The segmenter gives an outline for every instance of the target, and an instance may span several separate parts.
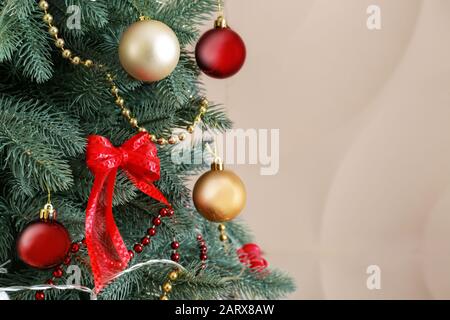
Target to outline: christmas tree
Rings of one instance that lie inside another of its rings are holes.
[[[192,49],[200,35],[199,26],[212,20],[220,5],[216,0],[107,0],[103,1],[71,0],[35,1],[31,0],[1,0],[0,5],[0,184],[0,267],[0,288],[17,288],[7,292],[12,299],[83,299],[89,297],[80,289],[96,287],[97,299],[223,299],[280,298],[295,289],[291,279],[283,273],[267,266],[245,225],[238,219],[221,224],[209,221],[197,212],[192,200],[192,193],[185,184],[189,178],[209,170],[209,161],[178,163],[171,158],[175,148],[185,148],[193,159],[199,151],[209,149],[214,142],[201,139],[193,140],[190,134],[197,130],[222,131],[232,127],[224,108],[210,102],[205,98],[198,67]],[[177,60],[168,61],[174,66],[163,65],[160,78],[150,79],[131,63],[127,65],[127,52],[122,53],[121,36],[136,22],[161,22],[156,31],[172,37],[170,28],[178,40],[180,52],[172,51]],[[58,242],[32,251],[18,242],[30,228],[57,228]],[[100,180],[114,177],[117,169],[112,202],[112,210],[119,233],[101,215],[108,212],[108,183]],[[45,260],[59,250],[66,253],[60,263]],[[113,160],[119,161],[113,169],[99,166],[112,164]],[[153,175],[140,169],[148,163]],[[271,213],[257,213],[265,220]],[[191,148],[191,144],[200,144],[199,148]],[[57,286],[73,286],[63,290]],[[70,240],[63,233],[67,228]]]

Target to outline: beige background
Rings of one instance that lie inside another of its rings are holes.
[[[251,226],[271,265],[284,269],[295,277],[299,290],[290,297],[295,299],[366,298],[450,298],[450,0],[445,0],[226,0],[229,24],[244,37],[248,50],[248,60],[240,73],[231,79],[223,80],[205,79],[210,99],[224,103],[237,128],[279,128],[281,139],[280,172],[274,176],[260,176],[258,165],[233,166],[245,181],[249,197],[244,216]],[[369,31],[366,26],[366,8],[372,4],[380,5],[382,12],[382,31]],[[366,268],[373,263],[381,267],[381,290],[368,290],[366,286]]]

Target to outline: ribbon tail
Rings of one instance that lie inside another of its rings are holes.
[[[137,188],[144,193],[152,198],[153,198],[166,205],[166,206],[170,206],[169,202],[167,200],[161,191],[154,185],[145,181],[141,180],[137,178],[131,173],[129,171],[125,170],[126,173],[128,177],[136,187]]]
[[[130,258],[126,247],[115,223],[112,210],[112,202],[114,190],[114,186],[117,172],[117,168],[105,172],[96,174],[94,182],[88,202],[86,213],[86,242],[95,284],[95,289],[96,293],[100,292],[115,275],[125,269]]]

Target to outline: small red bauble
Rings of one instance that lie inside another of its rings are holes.
[[[172,242],[171,245],[172,249],[176,250],[177,249],[179,248],[179,243],[176,241]]]
[[[138,243],[139,244],[135,244],[133,248],[136,253],[140,253],[143,251],[143,247],[142,244]]]
[[[156,234],[156,230],[153,226],[151,229],[150,227],[147,231],[148,235],[153,236]]]
[[[180,260],[180,257],[179,253],[173,253],[171,256],[171,260],[177,262]]]
[[[71,249],[70,249],[72,253],[75,253],[79,251],[80,247],[81,246],[77,243],[73,243],[71,246]]]
[[[54,220],[37,220],[37,221],[30,223],[22,232],[17,241],[17,250],[19,258],[25,263],[35,268],[44,269],[50,268],[61,264],[69,251],[71,244],[70,236],[66,228],[61,224]]]
[[[37,291],[35,294],[35,299],[38,300],[45,300],[45,293],[42,291]]]
[[[59,267],[55,268],[55,269],[52,274],[55,278],[61,278],[63,275],[63,270]]]
[[[157,217],[153,218],[152,222],[155,226],[159,226],[161,223],[161,219]]]
[[[168,214],[168,209],[166,208],[162,208],[161,210],[160,208],[159,214],[163,217],[167,216]]]
[[[211,77],[220,79],[227,78],[237,73],[244,64],[246,56],[246,50],[244,42],[238,34],[227,26],[226,25],[222,17],[220,17],[216,22],[216,27],[206,32],[199,40],[196,46],[195,53],[196,60],[199,67],[203,72]],[[222,23],[222,26],[218,26],[218,24]]]

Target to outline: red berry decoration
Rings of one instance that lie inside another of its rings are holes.
[[[141,240],[141,244],[145,246],[149,245],[150,243],[150,239],[147,235],[145,238],[144,236]]]
[[[71,262],[71,256],[67,255],[69,256],[67,256],[64,258],[63,263],[65,265],[69,265]]]
[[[161,219],[158,217],[154,217],[152,221],[155,226],[159,226],[161,223]]]
[[[166,208],[162,208],[161,210],[160,208],[159,214],[163,217],[167,216],[168,214],[168,209]]]
[[[45,300],[45,293],[42,291],[37,291],[35,294],[35,299],[38,300]]]
[[[28,265],[39,269],[47,269],[53,267],[62,263],[67,255],[71,246],[71,242],[69,234],[66,228],[61,224],[54,220],[45,220],[41,219],[33,222],[27,225],[20,235],[17,241],[17,250],[19,258]]]
[[[173,253],[171,256],[171,260],[175,262],[178,262],[180,259],[180,254],[178,253]]]
[[[143,247],[142,244],[138,243],[139,244],[135,244],[133,248],[136,253],[140,253],[143,251]]]
[[[147,230],[148,235],[153,236],[156,234],[156,228],[152,227]]]
[[[80,247],[81,246],[77,243],[73,243],[71,246],[71,249],[70,249],[72,253],[75,253],[79,251]]]
[[[53,276],[56,278],[61,278],[63,274],[63,270],[59,267],[57,267],[53,272]]]
[[[227,26],[225,19],[223,17],[219,17],[215,23],[215,28],[208,31],[200,38],[196,46],[195,53],[196,60],[199,67],[204,73],[211,77],[221,79],[230,77],[238,72],[244,64],[246,56],[246,50],[244,42],[237,33]]]

